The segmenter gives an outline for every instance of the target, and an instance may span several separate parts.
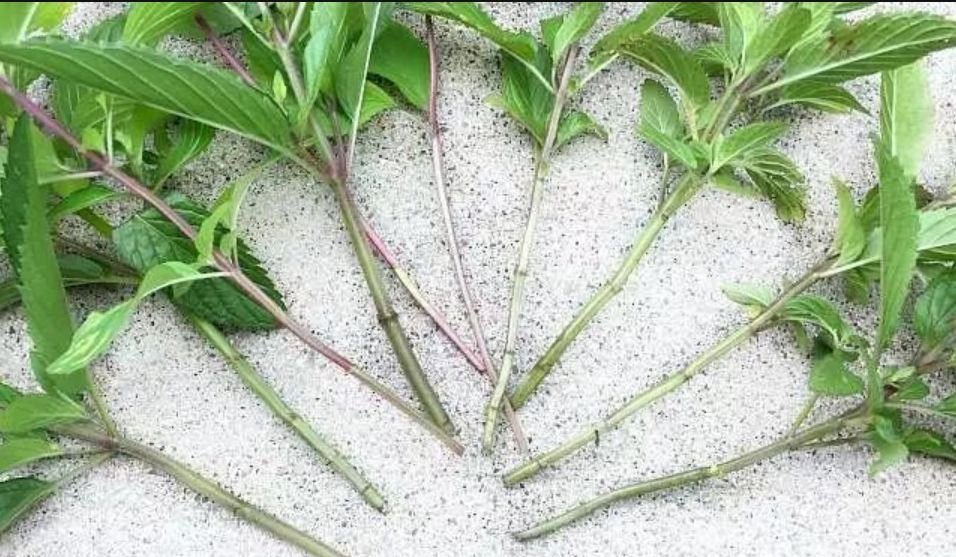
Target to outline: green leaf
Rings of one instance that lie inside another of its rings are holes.
[[[761,311],[773,303],[775,297],[772,290],[764,286],[749,284],[726,284],[721,286],[722,292],[733,302],[749,308],[755,308]]]
[[[10,386],[0,382],[0,407],[4,407],[17,398],[22,395],[17,390]]]
[[[837,28],[831,35],[823,37],[792,52],[785,63],[782,75],[777,81],[752,92],[750,96],[758,96],[775,89],[804,80],[833,84],[892,69],[911,63],[932,52],[948,48],[956,44],[956,23],[940,16],[918,13],[899,13],[895,14],[880,14],[853,24]]]
[[[359,124],[360,127],[365,124],[377,115],[383,112],[391,109],[397,106],[395,100],[386,92],[381,88],[369,80],[366,84]]]
[[[652,33],[648,33],[622,45],[619,49],[621,54],[633,60],[644,69],[663,76],[676,86],[681,93],[684,116],[691,128],[696,120],[696,113],[710,101],[710,86],[706,75],[700,65],[693,56],[671,40]]]
[[[867,437],[878,453],[878,458],[870,467],[869,474],[874,476],[904,461],[909,456],[909,451],[894,421],[882,415],[876,415],[870,432]]]
[[[546,88],[550,88],[549,80],[543,75],[537,65],[538,46],[533,38],[527,33],[517,33],[505,30],[498,26],[492,19],[476,2],[404,2],[403,6],[419,13],[449,19],[462,24],[476,31],[527,67],[528,71]]]
[[[57,486],[55,483],[48,482],[32,477],[21,477],[0,482],[0,533],[7,532],[15,522],[44,499],[54,492]]]
[[[146,273],[141,282],[134,297],[119,304],[104,312],[92,312],[78,329],[68,350],[49,366],[48,373],[55,375],[68,374],[85,367],[108,350],[111,343],[126,326],[141,301],[150,295],[163,289],[186,283],[221,277],[221,273],[203,273],[184,263],[171,261],[155,266]],[[3,415],[0,415],[1,425]]]
[[[751,154],[755,152],[762,152],[787,131],[788,125],[782,122],[758,122],[739,128],[728,135],[717,140],[714,144],[710,170],[715,171],[731,163],[749,159]]]
[[[952,394],[935,405],[934,408],[937,411],[950,416],[956,417],[956,394]]]
[[[749,75],[761,69],[771,60],[784,54],[799,41],[806,31],[811,23],[811,14],[808,10],[801,8],[788,7],[777,13],[772,20],[758,28],[752,40],[745,47],[743,53],[743,71],[745,75]]]
[[[421,40],[406,27],[396,22],[390,22],[374,42],[368,72],[373,75],[379,76],[395,85],[409,103],[421,110],[425,110],[428,104],[430,81],[430,70],[428,49]]]
[[[919,377],[913,376],[896,385],[897,391],[892,395],[892,400],[897,401],[917,401],[926,398],[930,393],[928,385]]]
[[[700,63],[705,72],[709,76],[722,76],[725,72],[732,71],[735,66],[735,62],[729,55],[724,44],[716,42],[711,42],[696,48],[691,52],[692,56]]]
[[[862,223],[856,211],[852,193],[845,183],[839,180],[834,180],[834,187],[836,191],[839,207],[838,226],[834,245],[840,255],[834,265],[839,266],[856,260],[866,247],[866,233]]]
[[[0,43],[13,43],[21,41],[28,37],[31,32],[36,30],[53,31],[67,15],[73,3],[69,2],[1,2],[0,7],[3,17],[0,21]]]
[[[648,4],[638,15],[618,25],[600,39],[591,50],[592,57],[608,52],[616,51],[620,45],[632,41],[650,31],[658,22],[669,14],[679,3],[675,2],[654,2]]]
[[[74,329],[46,215],[49,194],[47,188],[38,183],[35,164],[38,142],[49,141],[37,131],[27,115],[22,115],[15,126],[10,144],[10,154],[1,188],[0,211],[4,243],[18,281],[30,336],[32,341],[31,362],[35,374],[44,390],[76,394],[87,388],[86,374],[81,372],[68,377],[52,378],[46,372],[46,367],[69,347]]]
[[[573,139],[583,135],[593,135],[603,140],[607,140],[607,133],[603,127],[597,123],[588,114],[575,110],[568,110],[563,114],[559,123],[554,148],[556,150]]]
[[[310,38],[305,47],[303,61],[308,97],[307,106],[312,107],[320,92],[331,96],[334,90],[332,83],[333,75],[344,53],[349,29],[348,24],[349,2],[317,2],[313,4],[310,21]],[[265,61],[261,65],[272,66],[273,73],[282,65],[278,59],[273,60],[267,52],[258,59]],[[249,42],[259,47],[260,41],[253,39]]]
[[[880,185],[880,208],[882,231],[880,290],[880,320],[878,336],[878,351],[886,348],[898,327],[900,316],[916,266],[919,228],[919,220],[912,188],[912,180],[908,178],[896,158],[890,155],[884,147],[878,146]]]
[[[91,184],[91,185],[67,196],[49,210],[47,219],[51,222],[55,222],[67,216],[77,212],[100,204],[118,199],[129,197],[128,193],[116,191],[108,187],[98,184]]]
[[[508,54],[502,54],[501,59],[502,81],[502,93],[489,98],[488,103],[507,112],[511,117],[524,126],[536,141],[539,146],[544,145],[547,123],[554,100],[553,94],[540,84],[538,80],[534,78],[524,65]]]
[[[949,460],[956,461],[956,450],[951,443],[948,442],[945,437],[938,433],[930,430],[922,429],[917,429],[907,433],[903,441],[910,452]]]
[[[724,43],[731,58],[735,60],[742,60],[744,53],[755,38],[759,30],[765,25],[764,21],[765,17],[763,2],[716,2],[715,6],[720,25],[723,31]]]
[[[881,108],[880,112],[881,138],[890,156],[895,157],[908,177],[915,178],[918,174],[920,165],[933,132],[933,101],[930,95],[926,74],[922,64],[916,63],[883,73],[881,84]]]
[[[196,261],[198,255],[193,242],[181,234],[178,229],[153,209],[148,209],[131,218],[115,230],[114,237],[119,255],[125,262],[141,272],[145,272],[156,265],[170,261],[189,263]],[[220,326],[253,330],[272,329],[276,325],[271,315],[247,297],[228,280],[219,278],[202,281],[192,285],[187,292],[174,299],[175,303]],[[281,296],[257,260],[243,241],[239,240],[235,244],[241,270],[277,303],[284,308]],[[210,213],[177,193],[166,197],[167,202],[194,227],[199,227]]]
[[[364,27],[358,40],[345,55],[334,73],[333,79],[337,98],[340,105],[350,121],[355,122],[360,118],[360,109],[362,105],[366,81],[368,74],[373,43],[390,18],[390,9],[383,7],[383,2],[373,2],[369,11],[366,15]]]
[[[556,66],[571,46],[579,41],[589,32],[596,22],[604,8],[604,2],[580,2],[564,16],[562,23],[555,35],[551,48],[552,63]]]
[[[805,192],[802,186],[804,179],[800,171],[792,161],[779,151],[769,148],[762,148],[751,152],[742,160],[737,163],[744,171],[760,192],[774,205],[778,217],[787,222],[796,222],[802,220],[806,215]]]
[[[187,22],[191,21],[203,2],[133,2],[127,14],[127,18],[123,33],[123,42],[131,45],[156,46],[162,38]]]
[[[291,143],[290,127],[282,111],[267,95],[247,86],[232,72],[175,58],[143,48],[105,44],[95,44],[54,40],[25,42],[19,45],[0,45],[0,61],[32,68],[56,78],[68,80],[96,89],[131,99],[140,103],[248,137],[281,151],[289,150]]]
[[[786,303],[780,312],[779,319],[786,321],[797,322],[818,327],[833,348],[844,350],[853,350],[861,339],[854,332],[845,322],[837,309],[827,300],[819,296],[805,294],[793,298]]]
[[[35,437],[9,439],[0,446],[0,474],[4,473],[40,460],[61,455],[62,451],[54,444],[47,439]]]
[[[924,293],[917,299],[914,309],[914,325],[916,333],[922,342],[923,350],[929,350],[935,347],[952,336],[956,327],[956,272],[950,270],[934,279],[929,285]]]
[[[813,353],[809,384],[811,391],[819,394],[833,396],[849,396],[864,392],[864,381],[858,376],[846,369],[846,361],[841,353],[817,343]]]
[[[669,14],[670,18],[680,21],[718,26],[720,25],[720,20],[717,9],[717,2],[679,2]]]
[[[11,434],[21,434],[58,425],[87,421],[89,417],[82,405],[66,397],[44,394],[27,394],[19,397],[10,402],[8,406],[0,412],[0,432]]]
[[[235,259],[237,244],[237,239],[234,233],[238,220],[238,216],[242,203],[249,188],[264,171],[274,164],[275,158],[251,169],[225,187],[215,203],[209,216],[204,219],[194,242],[198,255],[197,262],[211,264],[213,259],[212,254],[217,236],[221,236],[223,244],[218,248],[224,253]],[[226,234],[218,234],[220,226],[230,231]]]
[[[777,100],[766,107],[764,111],[792,104],[800,105],[830,113],[845,114],[855,110],[868,115],[868,112],[851,93],[841,86],[807,81],[801,81],[782,88]]]
[[[649,79],[644,81],[641,88],[640,115],[640,122],[637,130],[638,135],[656,146],[669,157],[680,162],[688,168],[693,169],[697,166],[696,158],[693,148],[682,140],[685,132],[676,104],[666,89],[659,82]]]
[[[154,172],[151,186],[155,189],[161,187],[169,177],[202,154],[206,151],[215,136],[215,129],[194,120],[184,120],[180,127],[178,139],[174,145],[166,152],[162,156]]]

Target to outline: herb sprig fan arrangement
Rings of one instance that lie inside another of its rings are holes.
[[[517,356],[517,338],[526,279],[529,272],[529,261],[548,173],[554,152],[573,138],[586,134],[605,135],[604,130],[586,114],[566,107],[570,97],[583,83],[575,80],[580,40],[586,36],[603,10],[603,2],[581,2],[566,14],[541,21],[541,41],[537,40],[528,32],[513,32],[502,29],[476,4],[468,2],[447,3],[406,3],[415,11],[452,20],[475,30],[496,44],[501,51],[502,93],[488,100],[491,104],[503,110],[532,136],[534,147],[534,166],[531,182],[531,201],[513,278],[504,347],[494,389],[486,408],[482,446],[487,453],[493,450],[500,413]]]
[[[869,17],[851,25],[836,21],[836,11],[811,12],[810,23],[801,36],[788,39],[793,45],[788,51],[779,46],[771,50],[783,58],[758,78],[750,77],[740,85],[729,87],[717,101],[711,101],[703,107],[729,104],[745,114],[760,114],[791,103],[840,113],[863,108],[839,83],[867,74],[893,68],[956,44],[956,23],[928,14],[883,14]],[[803,215],[800,171],[781,153],[768,145],[786,128],[779,122],[759,122],[748,124],[725,136],[717,135],[709,147],[681,135],[677,141],[652,127],[661,117],[663,105],[670,121],[679,114],[676,104],[661,96],[667,91],[647,81],[642,88],[643,108],[639,133],[664,152],[667,160],[677,159],[677,151],[705,153],[714,160],[698,162],[705,168],[702,175],[689,169],[669,198],[681,205],[687,201],[680,191],[693,195],[706,184],[770,197],[780,215],[794,217]],[[806,319],[807,310],[791,300],[825,277],[846,273],[855,284],[866,278],[866,267],[879,259],[875,254],[846,250],[841,255],[838,247],[778,295],[761,288],[752,306],[759,306],[753,319],[702,353],[683,368],[633,396],[599,422],[584,428],[557,446],[534,456],[506,473],[503,480],[510,485],[529,478],[597,440],[637,412],[674,391],[782,315],[789,315],[793,320]],[[674,69],[654,70],[658,46],[668,44],[665,59],[693,65],[695,58],[670,41],[645,32],[648,22],[646,12],[637,18],[641,35],[627,42],[624,32],[635,27],[633,22],[625,23],[603,41],[650,70],[664,74],[681,92],[689,88],[684,72]],[[950,216],[940,212],[924,213],[925,240],[920,249],[930,251],[949,241],[948,235],[938,235],[938,225]],[[720,43],[707,44],[694,51],[697,55],[731,47],[727,35],[738,36],[741,31],[738,17],[719,19],[715,12],[709,21],[732,29]],[[795,10],[816,10],[812,7],[789,6],[765,23],[767,31],[753,34],[750,51],[759,50],[765,33],[779,35],[773,22],[805,17],[786,14]],[[701,19],[682,4],[670,7],[672,17]],[[736,299],[752,299],[755,293],[746,289],[731,288],[728,293]],[[522,387],[534,383],[533,374],[520,383],[515,393],[529,392]],[[715,161],[725,161],[719,170],[709,170]],[[885,33],[886,28],[910,30],[895,34]],[[656,215],[668,214],[666,201]],[[704,119],[712,119],[711,111],[703,110]],[[839,49],[830,49],[830,43],[844,45]],[[784,87],[772,85],[783,80],[788,82]],[[655,20],[662,13],[651,12]],[[818,89],[811,95],[804,89]],[[824,26],[817,18],[826,17]],[[840,196],[846,205],[846,193]]]
[[[787,131],[787,124],[778,119],[778,107],[799,105],[831,112],[849,112],[862,107],[840,83],[908,62],[952,43],[953,24],[939,17],[923,14],[881,14],[850,24],[842,19],[842,13],[867,6],[863,3],[791,3],[772,14],[760,2],[652,3],[640,15],[609,33],[596,47],[595,65],[603,64],[614,55],[630,60],[665,82],[647,78],[641,86],[641,114],[637,134],[660,150],[664,158],[664,199],[638,234],[620,266],[582,307],[513,390],[512,404],[519,409],[542,383],[572,343],[624,287],[672,216],[709,185],[750,196],[766,197],[773,203],[780,218],[790,223],[802,220],[804,212],[801,171],[772,144]],[[649,30],[655,22],[666,16],[719,27],[722,38],[691,50]],[[710,77],[721,83],[719,97],[712,99]],[[679,98],[675,101],[667,87],[677,91]]]
[[[850,211],[841,213],[840,230],[844,248],[854,245],[877,252],[876,273],[879,282],[878,327],[867,336],[850,325],[828,300],[810,296],[827,316],[802,329],[797,337],[810,351],[811,366],[809,385],[815,396],[841,397],[852,404],[840,406],[834,415],[805,427],[809,412],[802,411],[789,431],[779,440],[714,465],[699,467],[615,489],[515,535],[520,539],[541,537],[615,502],[724,476],[792,450],[809,450],[838,445],[868,444],[876,456],[868,471],[874,476],[917,454],[956,462],[956,450],[946,438],[956,432],[956,393],[943,395],[930,403],[930,378],[954,370],[954,319],[956,312],[956,280],[951,249],[938,251],[920,263],[921,221],[917,205],[915,175],[932,122],[925,117],[928,97],[920,67],[910,66],[884,74],[881,101],[881,136],[874,142],[879,181],[872,210],[880,226],[867,246],[862,237],[850,241],[847,231],[862,224],[851,199]],[[887,357],[887,351],[902,323],[912,327],[920,341],[916,352],[903,360]],[[903,311],[914,276],[927,277],[925,287],[915,303],[911,319],[904,319]]]
[[[331,127],[346,115],[320,121],[323,113],[309,108],[293,114],[293,108],[280,105],[288,100],[278,78],[272,96],[248,86],[230,72],[180,60],[148,48],[104,42],[96,43],[67,41],[56,39],[34,39],[0,46],[0,59],[8,64],[28,68],[68,81],[255,140],[327,179],[332,179],[326,172],[347,162],[346,147],[352,148],[359,123],[390,105],[374,86],[366,97],[366,81],[343,79],[357,72],[366,76],[370,45],[351,44],[357,38],[348,36],[349,44],[358,49],[348,69],[342,69],[343,95],[350,108],[363,107],[347,139]],[[439,408],[433,404],[430,416],[425,417],[396,393],[313,335],[308,329],[294,319],[209,238],[223,218],[236,211],[242,196],[236,195],[206,222],[207,238],[196,245],[202,256],[280,325],[349,374],[353,376],[459,453],[462,449],[436,421]],[[201,231],[183,217],[167,202],[132,176],[109,165],[107,160],[85,147],[16,90],[8,80],[0,79],[0,88],[89,161],[96,169],[151,205],[162,217],[172,222],[182,235],[195,242]],[[306,17],[280,13],[278,23],[270,13],[254,22],[239,12],[234,13],[262,43],[291,56],[286,36],[274,26],[298,21],[297,33]],[[331,147],[323,132],[341,138],[333,166],[324,166],[296,138],[307,130],[320,135],[313,139],[330,156]],[[358,218],[344,191],[338,197],[351,232],[359,232]],[[369,7],[375,18],[370,20],[364,42],[370,43],[381,17],[386,15],[378,5]],[[375,271],[365,238],[353,238],[366,269]],[[338,69],[340,64],[327,60],[313,70],[320,71],[314,85]],[[218,91],[231,100],[228,107],[208,96],[210,91]],[[278,51],[265,57],[277,65],[280,76],[283,66]],[[281,43],[272,43],[255,24],[268,29]],[[415,356],[403,352],[402,361],[411,363]],[[397,324],[387,326],[397,340]],[[365,20],[350,16],[350,23]],[[302,3],[295,13],[302,13]]]

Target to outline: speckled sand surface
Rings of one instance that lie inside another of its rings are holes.
[[[867,451],[841,449],[785,456],[720,481],[614,507],[542,541],[519,546],[507,532],[618,484],[713,461],[770,440],[783,432],[805,398],[806,362],[782,331],[767,334],[726,358],[675,396],[652,407],[601,442],[526,485],[507,491],[498,474],[521,459],[507,433],[493,459],[478,451],[482,411],[490,387],[411,306],[394,280],[388,283],[424,365],[460,429],[468,452],[457,459],[357,384],[283,333],[235,335],[234,340],[291,403],[341,447],[382,488],[390,504],[387,516],[374,513],[266,410],[163,299],[151,300],[95,370],[122,430],[183,460],[247,498],[354,556],[823,555],[943,555],[952,552],[956,533],[956,473],[942,464],[918,459],[873,480],[866,477]],[[545,449],[686,361],[745,318],[718,290],[723,282],[750,281],[779,285],[782,277],[797,275],[826,248],[835,211],[829,178],[839,174],[861,192],[874,179],[868,138],[874,119],[800,114],[781,146],[808,174],[810,215],[800,227],[780,224],[768,203],[708,191],[672,222],[626,290],[583,336],[521,416],[536,449]],[[600,76],[577,102],[608,128],[610,140],[579,139],[557,156],[545,199],[519,339],[521,368],[526,368],[615,265],[656,201],[657,157],[633,136],[641,71],[622,63]],[[493,49],[475,35],[441,22],[438,32],[443,58],[442,113],[453,211],[461,234],[467,270],[494,351],[503,343],[506,298],[528,201],[531,144],[516,125],[481,101],[500,84]],[[118,458],[56,495],[0,541],[0,556],[234,557],[300,555],[296,550],[254,529],[141,464]],[[328,189],[285,164],[258,181],[248,199],[241,226],[285,293],[292,313],[402,392],[409,393],[376,320]],[[373,122],[359,143],[355,185],[360,205],[459,331],[467,331],[445,246],[430,174],[426,129],[418,113],[394,112]],[[937,106],[937,128],[922,178],[937,193],[951,185],[956,174],[956,51],[932,56],[929,71]],[[211,150],[176,179],[175,186],[204,200],[263,155],[249,144],[221,134]],[[26,365],[27,342],[21,313],[0,316],[2,374],[19,386],[33,386]],[[568,6],[554,3],[489,5],[503,24],[524,29]],[[82,5],[69,21],[74,31],[123,6]],[[120,298],[86,292],[75,296],[80,315]],[[867,107],[876,110],[878,82],[871,78],[851,85]],[[602,31],[640,7],[614,3],[598,23]],[[926,3],[915,6],[956,16],[953,5]],[[209,56],[202,48],[186,45],[189,56]],[[687,29],[669,23],[666,32],[677,36]]]

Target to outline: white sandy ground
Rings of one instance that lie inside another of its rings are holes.
[[[956,535],[956,475],[952,467],[919,458],[875,479],[867,478],[868,451],[836,449],[783,456],[726,479],[615,506],[541,541],[518,545],[507,533],[622,483],[712,462],[774,439],[784,431],[805,400],[807,363],[784,332],[770,332],[727,357],[672,398],[657,404],[566,463],[515,489],[504,489],[498,474],[522,459],[505,430],[494,458],[481,456],[478,446],[488,384],[458,355],[389,278],[391,291],[429,376],[458,424],[468,452],[456,458],[386,405],[282,332],[234,335],[233,339],[289,401],[339,446],[381,487],[389,502],[388,515],[376,514],[269,413],[164,299],[153,299],[140,310],[130,328],[94,369],[116,418],[127,434],[164,450],[265,508],[353,556],[824,555],[941,555],[951,553]],[[810,194],[809,219],[799,227],[780,224],[768,203],[708,191],[672,222],[626,290],[581,338],[521,415],[536,450],[546,449],[677,367],[745,319],[718,289],[724,282],[751,281],[774,285],[804,270],[827,247],[835,212],[830,177],[839,174],[861,194],[874,178],[868,137],[877,124],[873,118],[799,113],[781,147],[807,172]],[[633,136],[641,72],[623,62],[599,77],[576,102],[608,127],[610,140],[578,139],[556,157],[544,204],[519,338],[521,368],[525,370],[614,266],[654,207],[658,170],[656,153]],[[494,50],[474,34],[440,22],[443,81],[441,108],[453,209],[462,240],[467,270],[493,350],[502,346],[511,273],[528,203],[531,143],[513,122],[481,102],[500,86]],[[144,465],[119,457],[56,495],[0,541],[0,555],[21,557],[88,556],[294,556],[300,552],[245,524]],[[381,331],[327,188],[285,164],[258,180],[243,215],[242,229],[287,296],[292,314],[410,397]],[[361,206],[459,331],[467,331],[444,242],[430,171],[426,128],[419,114],[396,111],[373,122],[359,143],[355,185]],[[932,56],[929,75],[936,99],[937,124],[922,178],[936,193],[947,189],[956,174],[955,51]],[[263,154],[248,143],[220,135],[210,152],[177,177],[175,186],[206,201]],[[1,317],[3,378],[31,388],[23,315],[11,312]],[[504,25],[526,28],[569,7],[564,2],[488,6]],[[121,5],[82,5],[69,21],[73,32]],[[78,316],[119,299],[118,295],[74,294]],[[641,7],[615,2],[598,23],[602,32]],[[869,109],[877,109],[878,81],[872,78],[851,85]],[[917,7],[956,16],[953,5],[924,3]],[[667,33],[688,35],[685,27],[667,24]]]

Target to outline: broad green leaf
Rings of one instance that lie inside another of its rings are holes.
[[[851,93],[841,86],[807,81],[801,81],[785,87],[781,90],[777,100],[766,107],[764,111],[792,104],[800,105],[830,113],[843,114],[855,111],[868,114],[868,112]]]
[[[817,346],[812,357],[812,363],[809,382],[810,388],[814,393],[832,396],[847,396],[862,393],[864,389],[864,381],[858,376],[846,369],[846,361],[840,352],[836,352],[825,346]]]
[[[723,43],[711,42],[696,48],[691,52],[692,56],[698,61],[708,76],[722,76],[725,72],[734,70],[735,62],[727,52],[726,47]]]
[[[670,158],[678,161],[688,168],[694,169],[697,163],[693,149],[683,141],[685,130],[680,118],[677,106],[666,89],[656,81],[648,79],[641,86],[640,121],[637,131],[639,135],[659,148]]]
[[[44,481],[31,476],[10,479],[0,483],[0,534],[8,531],[13,524],[26,513],[36,506],[40,502],[54,492],[57,486],[55,483]]]
[[[22,41],[34,30],[52,31],[59,25],[66,16],[73,4],[72,2],[0,2],[0,12],[3,16],[0,20],[0,43],[12,43]]]
[[[170,149],[163,154],[154,172],[151,185],[154,189],[162,187],[166,180],[176,172],[205,152],[211,143],[215,135],[214,129],[197,121],[185,119],[180,127],[177,140]]]
[[[877,345],[879,350],[886,348],[897,329],[904,302],[907,297],[916,265],[920,225],[912,185],[912,179],[908,177],[896,158],[889,154],[884,146],[878,146],[880,197],[880,208],[882,231],[880,290],[880,319]]]
[[[913,318],[915,330],[921,341],[924,349],[931,349],[952,336],[956,327],[956,273],[949,271],[934,279],[916,301]]]
[[[780,11],[767,23],[759,27],[751,41],[745,46],[743,54],[743,71],[745,75],[749,75],[763,68],[768,62],[785,53],[798,42],[807,30],[811,22],[812,16],[808,10],[797,7],[789,7]]]
[[[344,112],[353,123],[359,118],[365,90],[365,85],[369,70],[371,53],[373,44],[380,31],[386,25],[390,18],[390,9],[381,2],[373,2],[369,11],[366,15],[366,20],[359,39],[344,56],[334,73],[333,80],[338,101]]]
[[[347,42],[349,28],[347,22],[349,2],[317,2],[313,4],[310,21],[310,37],[304,51],[303,62],[308,98],[305,106],[312,106],[320,92],[332,96],[334,90],[332,83],[333,74],[343,55]],[[273,74],[281,65],[280,61],[271,57],[268,50],[260,56],[259,65],[269,66]],[[251,42],[257,50],[262,50],[260,41],[252,38]],[[247,44],[247,51],[251,50]]]
[[[213,261],[212,254],[217,236],[222,237],[222,245],[218,246],[223,253],[235,259],[237,244],[237,239],[234,233],[236,229],[240,209],[248,189],[262,173],[274,163],[276,159],[272,159],[251,169],[225,187],[217,200],[214,204],[210,215],[203,220],[194,243],[198,253],[197,261],[209,264]],[[223,227],[231,232],[224,234],[217,234],[219,227]]]
[[[115,230],[114,239],[119,255],[125,262],[141,272],[168,261],[191,263],[197,260],[197,252],[192,241],[181,234],[178,229],[153,209],[147,209],[131,218]],[[226,279],[218,278],[192,284],[188,291],[172,300],[178,305],[217,325],[231,328],[258,330],[275,328],[275,323],[271,315],[247,297]],[[245,243],[239,239],[235,245],[240,266],[244,273],[275,301],[284,307],[281,296]],[[166,201],[194,227],[199,227],[209,215],[208,211],[177,194],[167,196]]]
[[[0,408],[4,407],[8,404],[13,400],[21,395],[17,390],[10,386],[0,382]]]
[[[604,8],[604,2],[580,2],[564,16],[561,26],[557,30],[551,46],[552,63],[556,66],[561,59],[572,45],[578,42],[589,32],[596,22]]]
[[[87,421],[89,417],[82,405],[66,397],[44,394],[28,394],[16,398],[0,412],[0,433],[21,434],[58,425]]]
[[[421,110],[425,110],[428,104],[430,81],[430,71],[428,50],[421,40],[406,27],[396,22],[390,22],[374,42],[368,69],[369,74],[379,76],[395,85],[409,103]]]
[[[541,30],[541,42],[547,49],[550,53],[554,51],[555,38],[564,21],[566,14],[555,16],[541,20],[539,25]]]
[[[48,373],[55,375],[71,373],[78,369],[84,368],[108,350],[111,343],[126,326],[141,301],[152,294],[166,288],[192,282],[221,277],[221,273],[203,273],[184,263],[171,261],[153,267],[144,276],[134,297],[119,304],[104,312],[93,311],[78,329],[68,350],[49,366]],[[1,425],[3,415],[0,415]]]
[[[647,70],[663,76],[675,85],[681,93],[684,115],[690,127],[695,122],[697,113],[710,99],[710,86],[706,75],[700,65],[692,55],[673,41],[652,33],[648,33],[620,46],[619,50],[621,54],[633,60],[639,65]]]
[[[540,146],[544,144],[548,118],[553,105],[554,98],[552,93],[540,84],[538,80],[533,77],[526,67],[508,54],[502,54],[501,59],[502,83],[502,93],[489,98],[488,103],[507,112],[511,117],[524,126]]]
[[[591,50],[592,57],[603,53],[616,51],[620,45],[632,41],[651,30],[658,22],[669,14],[676,6],[678,2],[654,2],[648,4],[638,15],[620,24],[598,40]]]
[[[677,105],[665,87],[655,80],[647,79],[642,83],[640,101],[640,126],[645,127],[650,127],[669,137],[680,138],[685,132],[684,127],[681,121]]]
[[[757,152],[762,152],[787,131],[788,125],[782,122],[757,122],[738,129],[728,135],[717,140],[714,144],[711,163],[711,171],[715,171],[731,163],[749,159],[751,154]]]
[[[0,186],[0,213],[4,243],[18,281],[30,336],[32,341],[31,364],[37,378],[44,390],[75,394],[83,391],[87,386],[86,375],[82,371],[67,377],[52,378],[46,372],[46,367],[70,346],[73,330],[73,322],[69,312],[65,291],[57,262],[47,215],[48,189],[38,183],[35,165],[38,142],[49,141],[37,131],[27,115],[22,115],[14,128],[5,178]]]
[[[907,433],[903,441],[910,452],[944,459],[952,461],[956,461],[956,450],[951,443],[948,442],[944,436],[934,431],[923,429],[917,429]]]
[[[721,286],[722,292],[733,302],[749,308],[755,308],[762,310],[772,304],[775,297],[772,290],[764,286],[749,284],[726,284]]]
[[[762,2],[715,2],[716,10],[723,33],[724,42],[727,48],[728,54],[735,60],[742,60],[745,51],[749,49],[751,44],[755,39],[759,30],[765,26],[764,19],[765,19],[764,6]]]
[[[63,199],[50,209],[48,215],[48,220],[53,223],[67,216],[77,212],[106,202],[129,197],[128,193],[116,191],[108,187],[98,184],[93,184],[72,194]]]
[[[776,81],[752,92],[750,96],[758,96],[775,89],[804,80],[833,84],[892,69],[911,63],[932,52],[948,48],[956,44],[956,23],[940,16],[918,13],[879,14],[854,24],[838,28],[830,35],[803,46],[788,57],[781,77]]]
[[[918,174],[920,165],[933,132],[933,103],[929,90],[926,73],[921,63],[915,63],[890,71],[884,72],[881,81],[881,107],[880,111],[881,139],[890,156],[895,157],[908,177],[915,178]]]
[[[803,185],[804,179],[800,171],[792,161],[779,151],[769,148],[762,148],[751,152],[743,159],[736,163],[747,175],[760,192],[774,205],[778,217],[787,222],[796,222],[804,219],[806,211]]]
[[[133,2],[128,12],[126,23],[123,32],[123,42],[133,45],[156,46],[162,38],[193,18],[198,10],[204,4],[200,2]]]
[[[892,395],[891,400],[898,401],[917,401],[926,398],[930,393],[929,387],[919,376],[913,376],[899,383],[896,387],[896,392]]]
[[[365,86],[365,90],[359,124],[360,128],[378,114],[396,107],[397,105],[394,99],[388,93],[371,81],[367,81]]]
[[[804,294],[793,298],[786,303],[779,313],[779,319],[786,321],[790,321],[818,327],[833,348],[852,351],[859,342],[859,338],[844,320],[837,309],[828,300],[815,295]]]
[[[58,79],[63,79],[133,100],[139,103],[195,120],[253,139],[281,151],[287,150],[291,142],[290,127],[282,111],[267,95],[247,86],[232,72],[171,57],[151,50],[127,46],[51,40],[25,42],[19,45],[0,45],[0,61],[32,68]]]
[[[605,140],[607,139],[607,132],[587,114],[576,110],[568,110],[563,114],[559,123],[554,148],[556,150],[573,139],[580,136],[589,134]]]
[[[255,81],[262,90],[266,90],[271,83],[277,71],[282,71],[282,63],[277,53],[264,44],[251,32],[247,29],[241,29],[241,41],[245,57],[246,66]],[[314,93],[312,80],[315,76],[309,73],[315,72],[315,68],[309,69],[309,54],[306,50],[303,55],[303,62],[306,84],[310,96]],[[318,3],[315,5],[324,5],[330,3]],[[331,95],[331,83],[329,83],[329,91]]]
[[[941,401],[934,406],[934,409],[946,415],[956,417],[956,394],[952,394]]]
[[[10,439],[0,445],[0,474],[4,473],[43,459],[55,457],[62,454],[61,450],[47,439],[35,437],[26,437]]]
[[[834,265],[839,266],[856,260],[866,247],[866,233],[862,223],[857,213],[852,194],[849,188],[842,181],[834,180],[834,186],[837,196],[839,209],[838,218],[838,226],[834,246],[838,250],[839,256]]]
[[[869,474],[874,476],[904,461],[909,456],[909,450],[896,426],[890,418],[876,414],[871,431],[867,434],[869,441],[877,451],[879,457],[870,467]]]
[[[680,21],[718,26],[720,25],[720,20],[717,9],[718,2],[679,2],[668,15],[673,19]]]
[[[863,9],[875,4],[877,2],[835,2],[836,5],[834,10],[836,14],[841,15],[849,13]]]

